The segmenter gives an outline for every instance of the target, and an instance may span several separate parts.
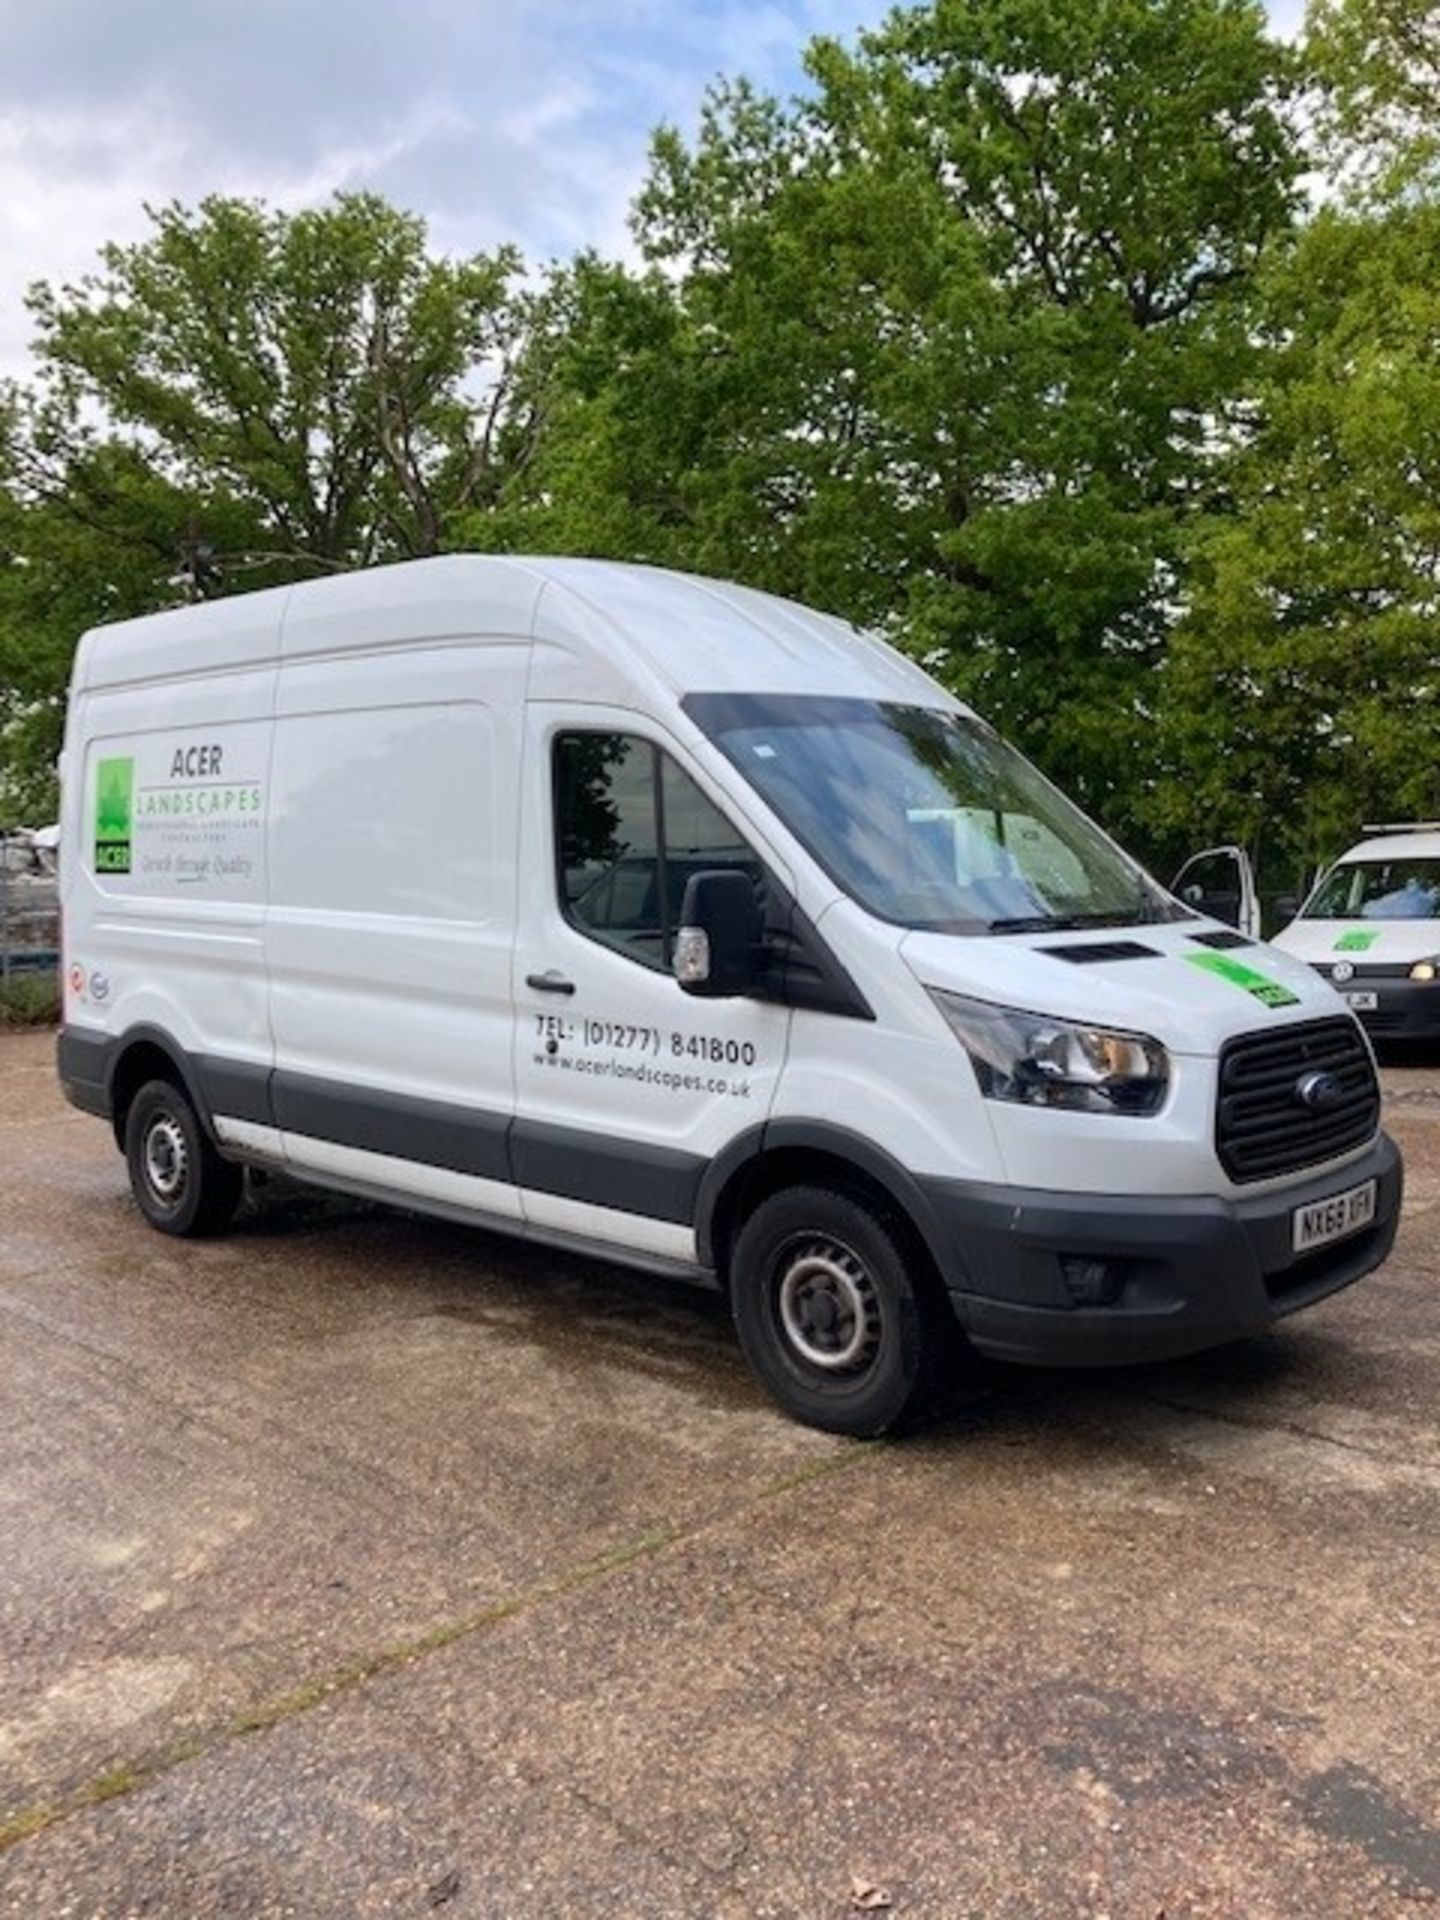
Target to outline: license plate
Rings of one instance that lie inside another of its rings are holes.
[[[1373,1011],[1377,1010],[1378,1000],[1376,991],[1356,991],[1345,993],[1343,996],[1352,1010],[1359,1012]]]
[[[1300,1253],[1322,1246],[1359,1230],[1375,1219],[1377,1183],[1372,1179],[1356,1187],[1296,1209],[1293,1215],[1292,1251]]]

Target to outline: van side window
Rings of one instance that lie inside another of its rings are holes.
[[[562,908],[571,922],[588,935],[657,970],[667,968],[687,882],[694,872],[736,866],[762,882],[761,863],[740,835],[669,756],[641,738],[610,733],[569,732],[556,738],[554,764],[557,855]]]

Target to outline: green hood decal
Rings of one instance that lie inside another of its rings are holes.
[[[1188,962],[1251,994],[1266,1006],[1275,1008],[1300,1004],[1300,997],[1281,983],[1221,952],[1206,951],[1184,955]]]

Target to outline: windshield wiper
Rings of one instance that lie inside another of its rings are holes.
[[[1061,915],[1040,915],[995,919],[988,924],[990,933],[1050,932],[1147,924],[1155,916],[1147,913],[1143,906],[1138,905],[1134,913],[1114,912]]]

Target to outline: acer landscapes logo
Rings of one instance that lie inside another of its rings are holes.
[[[134,757],[125,756],[102,759],[98,763],[96,784],[94,865],[96,873],[127,874],[131,872],[134,783]]]

